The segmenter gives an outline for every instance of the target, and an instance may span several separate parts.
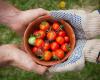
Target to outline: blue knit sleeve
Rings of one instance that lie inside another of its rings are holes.
[[[82,63],[84,65],[84,58],[83,49],[86,42],[86,40],[78,40],[75,48],[73,52],[70,57],[69,57],[67,61],[64,62],[53,66],[49,68],[49,71],[52,72],[59,72],[72,71],[76,68],[76,66],[80,66]],[[72,67],[74,69],[71,69]],[[80,61],[81,63],[79,63]],[[70,67],[71,65],[71,68]],[[81,67],[79,67],[79,68],[80,68]]]
[[[98,11],[100,15],[100,10],[98,10]]]
[[[83,18],[73,10],[61,10],[57,11],[52,11],[51,10],[50,15],[54,17],[54,19],[59,20],[63,19],[64,20],[69,21],[73,28],[77,39],[81,39],[84,38],[85,40],[86,36],[85,38],[85,33],[82,27],[82,23],[83,19],[82,21]]]

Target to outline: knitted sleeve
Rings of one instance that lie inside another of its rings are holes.
[[[74,30],[76,37],[76,38],[80,39],[84,38],[85,39],[86,38],[85,33],[82,27],[84,24],[86,19],[86,15],[85,11],[81,10],[61,10],[57,11],[52,11],[51,10],[50,15],[54,17],[54,19],[61,20],[62,19],[68,21],[72,26]]]
[[[86,40],[78,40],[75,48],[73,52],[70,57],[69,57],[67,61],[64,62],[53,66],[49,68],[49,72],[60,72],[73,71],[81,70],[84,66],[85,60],[84,61],[84,56],[83,49],[86,42]]]

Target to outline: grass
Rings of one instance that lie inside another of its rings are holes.
[[[72,79],[77,80],[99,80],[100,76],[100,65],[95,64],[91,63],[86,63],[86,65],[84,69],[82,71],[78,72],[74,72],[58,73],[54,74],[49,80],[74,80]],[[0,80],[47,80],[47,76],[41,76],[36,74],[32,72],[27,72],[14,67],[4,67],[0,68]],[[9,2],[18,8],[22,10],[33,9],[31,8],[36,8],[40,7],[48,10],[59,10],[58,3],[62,0],[8,0]],[[75,8],[79,9],[83,8],[81,9],[91,10],[100,9],[100,0],[63,0],[66,1],[66,5],[65,9],[71,9]],[[16,43],[20,43],[21,39],[21,38],[16,35],[15,32],[13,32],[4,25],[0,25],[0,44]]]

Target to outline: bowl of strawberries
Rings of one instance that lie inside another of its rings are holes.
[[[74,48],[75,44],[75,35],[71,25],[67,22],[63,20],[58,20],[58,21],[53,18],[54,17],[48,16],[45,16],[38,18],[29,24],[24,34],[24,47],[26,52],[32,56],[33,60],[37,63],[41,65],[48,66],[50,66],[63,62],[68,59],[72,52]]]

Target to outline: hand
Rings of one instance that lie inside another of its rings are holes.
[[[37,64],[33,61],[31,56],[27,54],[16,46],[14,45],[3,45],[1,46],[0,47],[0,65],[1,63],[4,64],[5,63],[11,65],[11,66],[15,66],[25,70],[28,71],[33,71],[39,74],[43,74],[47,69],[47,67],[43,66]]]
[[[23,11],[18,11],[17,14],[11,17],[10,20],[9,26],[12,26],[10,27],[20,35],[23,35],[24,32],[29,23],[36,18],[37,18],[44,15],[48,14],[48,11],[45,10],[41,8],[37,8],[39,9],[34,9]]]
[[[62,19],[66,20],[72,24],[76,37],[77,40],[76,45],[76,46],[73,52],[69,58],[68,60],[63,63],[55,65],[49,68],[49,72],[60,72],[71,71],[80,70],[84,67],[85,59],[86,57],[86,60],[92,62],[96,62],[96,59],[100,50],[100,48],[97,47],[100,47],[100,40],[95,40],[97,39],[91,40],[86,40],[89,39],[94,38],[98,35],[100,35],[100,22],[99,24],[100,17],[99,13],[96,11],[95,11],[91,13],[86,13],[85,11],[79,10],[61,10],[59,11],[51,11],[50,15],[54,17],[54,18],[58,20]],[[85,53],[85,57],[84,55]]]

